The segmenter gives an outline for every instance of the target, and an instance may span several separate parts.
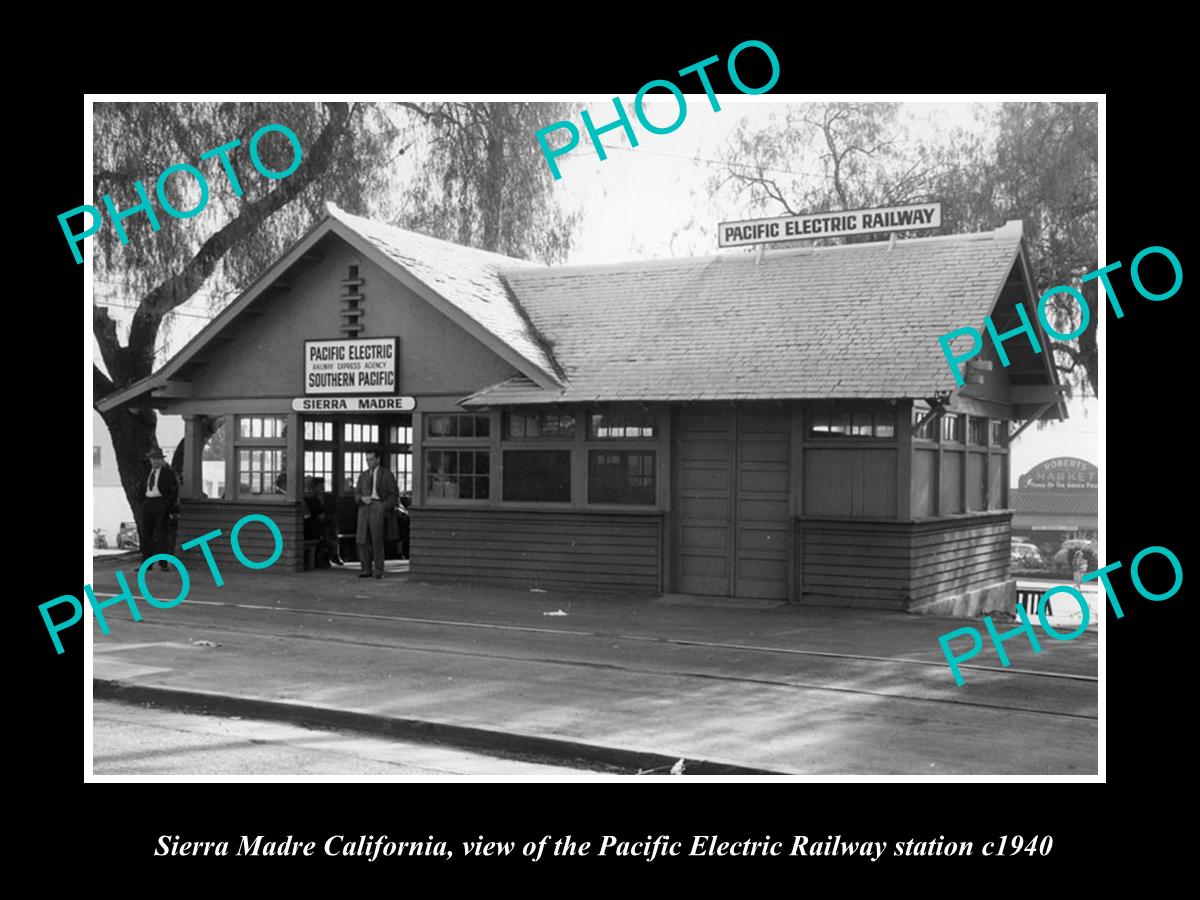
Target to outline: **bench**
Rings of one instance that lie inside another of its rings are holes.
[[[1031,619],[1037,618],[1038,604],[1042,595],[1045,591],[1036,589],[1018,588],[1017,593],[1017,602],[1021,604],[1025,607],[1027,616]],[[1047,616],[1052,615],[1052,597],[1047,599],[1045,610]],[[1049,587],[1044,590],[1050,590]]]

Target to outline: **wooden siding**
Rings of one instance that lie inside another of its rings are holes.
[[[842,446],[825,448],[810,442],[805,450],[804,504],[806,515],[880,517],[894,517],[896,513],[896,451],[894,447]]]
[[[231,566],[242,567],[234,555],[229,539],[230,532],[242,517],[253,513],[268,516],[279,527],[283,540],[283,552],[270,569],[285,571],[302,571],[303,504],[258,504],[184,499],[180,501],[181,514],[176,551],[194,577],[199,572],[207,573],[207,565],[199,546],[183,552],[178,549],[183,543],[219,528],[221,536],[207,542],[221,570]],[[252,561],[265,561],[275,550],[274,538],[262,522],[250,522],[239,531],[239,545],[244,555]]]
[[[903,610],[943,595],[952,596],[1009,579],[1011,513],[985,515],[903,523],[899,522],[803,519],[797,521],[801,581],[799,603]]]
[[[411,574],[415,580],[450,580],[491,583],[523,587],[564,588],[643,592],[660,591],[662,515],[539,510],[515,511],[480,508],[462,509],[426,507],[413,510],[411,529]]]

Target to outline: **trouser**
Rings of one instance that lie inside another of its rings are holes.
[[[359,544],[359,554],[363,572],[371,572],[373,567],[374,574],[384,574],[384,519],[385,513],[384,504],[379,501],[372,501],[367,508],[367,542]]]
[[[143,560],[160,553],[170,553],[173,548],[168,545],[168,505],[165,498],[147,498],[143,501],[141,522],[139,524],[139,536]]]

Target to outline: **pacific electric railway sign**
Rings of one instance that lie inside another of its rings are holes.
[[[822,213],[720,223],[718,227],[719,246],[723,248],[825,237],[840,237],[863,234],[938,228],[942,225],[940,201],[931,203],[839,212]]]

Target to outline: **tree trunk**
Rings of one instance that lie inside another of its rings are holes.
[[[483,219],[482,238],[482,249],[501,253],[501,217],[504,183],[504,147],[506,128],[503,117],[506,113],[506,103],[493,103],[489,108],[486,164],[485,191],[482,206]]]
[[[300,195],[309,185],[323,177],[333,162],[337,143],[347,131],[351,108],[347,103],[327,104],[331,117],[305,158],[305,166],[267,193],[242,207],[240,214],[208,237],[190,262],[167,277],[138,301],[125,347],[118,341],[116,325],[105,308],[97,306],[93,311],[93,332],[110,377],[93,367],[93,403],[151,374],[154,368],[154,350],[162,320],[171,311],[191,298],[229,250],[253,230],[264,226],[272,214]],[[155,435],[157,413],[145,407],[137,413],[119,409],[102,414],[111,434],[122,485],[136,516],[141,512],[136,496],[142,479],[146,477],[145,454],[158,445]]]
[[[141,500],[138,495],[141,483],[147,479],[150,467],[144,458],[148,452],[158,446],[156,435],[157,413],[151,409],[140,409],[135,412],[127,407],[100,413],[110,434],[121,482],[125,495],[136,521],[140,520]]]

